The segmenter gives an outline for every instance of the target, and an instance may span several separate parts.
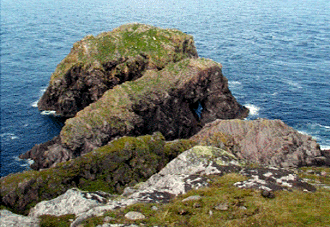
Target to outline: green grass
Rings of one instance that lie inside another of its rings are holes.
[[[72,49],[65,59],[63,59],[57,67],[51,78],[51,82],[62,78],[72,67],[79,66],[83,67],[85,69],[98,67],[96,68],[103,69],[102,65],[107,62],[111,61],[115,61],[121,58],[133,58],[142,54],[148,56],[149,66],[152,68],[163,68],[168,62],[175,62],[187,57],[190,57],[193,52],[197,57],[197,52],[194,46],[193,37],[177,30],[169,29],[163,29],[147,25],[139,24],[127,24],[129,25],[124,25],[110,32],[105,32],[100,34],[95,37],[92,35],[87,36],[74,44]],[[186,51],[183,51],[183,42],[188,39],[188,46]]]
[[[57,216],[47,215],[43,215],[39,217],[40,219],[40,227],[69,227],[71,222],[71,221],[75,219],[75,215],[69,215]]]
[[[109,223],[135,224],[147,226],[208,226],[296,226],[313,226],[317,227],[330,225],[330,219],[328,207],[330,203],[330,190],[322,189],[314,193],[305,192],[297,190],[292,192],[284,191],[279,191],[275,192],[276,197],[273,199],[268,199],[261,196],[260,191],[236,188],[233,183],[244,180],[245,177],[235,174],[228,174],[221,177],[215,176],[211,178],[212,182],[210,187],[190,191],[186,194],[178,197],[168,204],[136,204],[126,208],[107,212],[102,216],[86,221],[84,226],[95,226],[102,223],[105,216],[109,216],[115,218]],[[124,215],[130,211],[138,211],[142,213],[146,216],[146,220],[132,221],[127,220]],[[203,198],[199,201],[194,201],[182,202],[183,199],[193,195],[199,195]],[[213,209],[219,204],[228,203],[228,210],[224,211]],[[153,205],[159,208],[156,211],[152,209]],[[182,210],[186,211],[184,215],[180,214]]]

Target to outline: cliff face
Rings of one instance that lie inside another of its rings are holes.
[[[199,143],[203,143],[215,145],[221,147],[227,147],[238,157],[249,162],[266,165],[285,167],[296,167],[316,165],[327,165],[328,161],[327,156],[320,149],[319,144],[308,135],[301,134],[280,120],[273,120],[261,119],[250,121],[243,121],[235,119],[236,120],[217,120],[205,126],[198,134],[194,135],[191,139]]]
[[[139,24],[128,24],[120,27],[110,32],[105,32],[95,37],[91,35],[74,44],[70,52],[67,56],[57,67],[51,78],[48,88],[38,103],[39,110],[52,110],[62,117],[72,117],[80,110],[99,99],[103,93],[117,85],[129,80],[134,80],[142,76],[143,72],[150,69],[158,70],[164,68],[169,62],[176,62],[188,57],[198,57],[196,49],[194,45],[193,37],[177,30],[163,29],[147,25]]]
[[[75,117],[67,120],[58,138],[47,144],[37,146],[20,158],[31,158],[35,160],[33,168],[37,169],[50,167],[59,162],[87,153],[96,148],[104,145],[118,136],[131,135],[141,135],[148,134],[158,131],[162,133],[168,141],[179,138],[187,138],[198,132],[204,124],[217,119],[245,118],[249,111],[238,103],[229,91],[227,79],[222,74],[220,64],[207,59],[195,59],[189,58],[176,63],[169,64],[161,71],[147,70],[142,77],[134,81],[127,82],[108,91],[97,101],[78,113]]]

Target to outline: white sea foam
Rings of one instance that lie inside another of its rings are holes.
[[[232,89],[238,88],[242,86],[242,83],[238,81],[229,81],[228,84],[231,90]]]
[[[39,100],[36,101],[32,103],[31,104],[32,107],[37,108],[37,103],[38,105]]]
[[[0,134],[0,136],[1,138],[10,139],[12,140],[19,139],[19,137],[12,133],[4,133]]]
[[[41,112],[41,115],[54,115],[55,116],[56,115],[56,111],[49,110],[45,110]]]
[[[326,131],[330,131],[330,126],[320,125],[322,124],[315,124],[321,128],[327,129],[326,130]]]
[[[297,130],[300,134],[306,135],[310,135],[306,132],[301,130]]]
[[[47,87],[42,87],[40,91],[40,93],[42,96],[45,91],[46,91]]]
[[[23,163],[19,165],[23,167],[25,166],[29,166],[33,164],[34,162],[34,160],[30,159],[21,159],[17,156],[15,156],[13,157],[16,162],[21,162]]]
[[[244,106],[248,108],[250,112],[249,114],[252,116],[255,116],[259,114],[260,108],[258,106],[251,104],[245,104]]]
[[[229,86],[242,85],[242,83],[238,81],[230,81],[228,82]]]
[[[302,85],[297,82],[289,80],[285,80],[284,82],[289,85],[293,87],[294,88],[298,89],[302,89],[304,87],[300,86]]]
[[[321,150],[330,150],[330,145],[320,145]]]

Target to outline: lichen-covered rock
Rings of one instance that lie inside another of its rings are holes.
[[[217,120],[207,125],[197,134],[190,139],[205,144],[210,144],[222,147],[227,147],[238,157],[253,163],[282,167],[297,167],[311,165],[317,165],[324,164],[326,159],[322,154],[319,145],[311,136],[302,134],[290,127],[280,120],[272,120],[262,119],[246,121],[236,119],[234,120]]]
[[[46,146],[38,145],[20,158],[31,158],[36,162],[31,166],[35,169],[47,168],[65,160],[85,154],[96,148],[104,145],[118,136],[150,134],[159,130],[167,140],[190,137],[199,131],[201,126],[216,119],[222,119],[243,118],[247,116],[248,110],[237,102],[228,88],[228,81],[222,74],[220,64],[208,59],[186,59],[177,63],[169,64],[161,71],[146,71],[141,78],[119,85],[105,93],[97,102],[93,103],[81,111],[73,118],[67,120],[58,138],[55,138],[53,143]],[[199,105],[203,107],[200,116],[195,113]]]
[[[70,52],[57,67],[52,75],[48,88],[38,103],[39,110],[49,110],[56,111],[56,114],[65,117],[72,117],[80,110],[99,99],[106,91],[123,82],[141,77],[143,72],[151,69],[158,70],[164,68],[169,62],[176,62],[188,57],[198,57],[196,49],[194,45],[193,37],[177,30],[171,29],[162,29],[148,25],[138,24],[127,24],[119,27],[110,32],[104,32],[95,37],[91,35],[87,36],[80,41],[76,42]]]
[[[111,193],[121,193],[126,185],[133,185],[138,182],[147,180],[153,174],[159,171],[171,160],[179,154],[197,144],[188,140],[178,140],[170,142],[165,142],[164,137],[159,133],[138,137],[125,137],[117,139],[107,145],[97,149],[85,155],[64,163],[58,164],[56,167],[40,171],[33,170],[9,175],[0,179],[1,189],[1,203],[19,213],[26,213],[30,207],[41,201],[52,199],[64,193],[69,189],[73,187],[89,191],[103,191]]]
[[[39,227],[39,219],[34,217],[29,217],[21,215],[15,214],[7,210],[0,210],[0,227]]]
[[[29,217],[38,217],[45,214],[50,215],[59,216],[69,214],[73,214],[77,215],[84,212],[88,211],[94,207],[99,206],[106,203],[108,198],[104,197],[101,193],[90,193],[81,191],[74,188],[69,190],[65,194],[61,195],[54,199],[47,201],[43,201],[39,203],[34,207],[33,207],[29,213]]]
[[[268,168],[261,167],[257,168],[246,168],[241,170],[240,173],[241,175],[251,178],[245,181],[239,182],[233,184],[237,187],[242,188],[247,188],[268,191],[287,190],[298,189],[306,191],[315,192],[316,188],[310,184],[303,181],[292,171],[286,169],[276,168]]]
[[[220,175],[231,172],[238,172],[241,168],[241,162],[233,155],[221,149],[215,147],[201,146],[197,146],[185,151],[169,163],[160,171],[152,176],[145,182],[135,185],[134,187],[126,188],[123,195],[114,199],[110,199],[106,205],[95,207],[84,213],[78,214],[77,219],[73,222],[71,226],[78,226],[84,220],[90,217],[102,214],[107,211],[116,209],[137,203],[153,203],[168,202],[177,195],[183,194],[193,189],[197,189],[201,187],[205,187],[209,185],[207,175],[211,175],[215,174]]]

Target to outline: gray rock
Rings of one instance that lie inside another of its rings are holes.
[[[125,216],[125,218],[129,219],[130,220],[141,220],[146,218],[142,213],[134,211],[132,211],[128,212]]]
[[[34,217],[29,217],[15,214],[7,210],[0,210],[0,226],[3,227],[39,227],[39,219]]]
[[[33,208],[31,210],[29,214],[30,217],[38,217],[42,215],[53,215],[57,216],[69,214],[73,214],[78,215],[87,211],[94,207],[104,204],[107,200],[103,197],[95,193],[89,193],[81,191],[77,189],[69,189],[66,193],[54,199],[47,201],[43,201],[39,203]]]
[[[190,196],[182,200],[182,202],[191,201],[196,201],[201,199],[201,196],[197,195],[193,195],[195,196]]]
[[[311,192],[317,191],[315,187],[303,181],[292,171],[285,169],[271,167],[273,168],[250,168],[242,169],[239,173],[250,178],[248,180],[240,182],[236,182],[234,185],[240,188],[248,188],[261,190],[265,191],[290,190],[293,188],[298,188],[302,190],[313,191]]]
[[[103,221],[105,222],[109,222],[115,219],[113,218],[108,216],[104,218]]]
[[[271,191],[263,190],[261,193],[262,196],[266,198],[275,198],[275,194]]]
[[[230,172],[236,172],[240,170],[240,163],[235,156],[221,149],[208,146],[195,146],[195,147],[184,152],[165,166],[159,173],[155,174],[145,182],[137,185],[133,188],[125,189],[126,194],[114,199],[110,199],[106,205],[95,207],[80,215],[71,225],[71,227],[77,226],[84,220],[90,217],[98,215],[110,210],[112,210],[138,203],[154,203],[167,202],[174,197],[187,192],[192,189],[197,189],[201,187],[205,187],[209,185],[208,180],[204,175],[216,174],[221,175]]]
[[[220,203],[222,204],[218,204],[218,205],[214,207],[215,210],[226,211],[230,208],[229,207],[228,203]]]

